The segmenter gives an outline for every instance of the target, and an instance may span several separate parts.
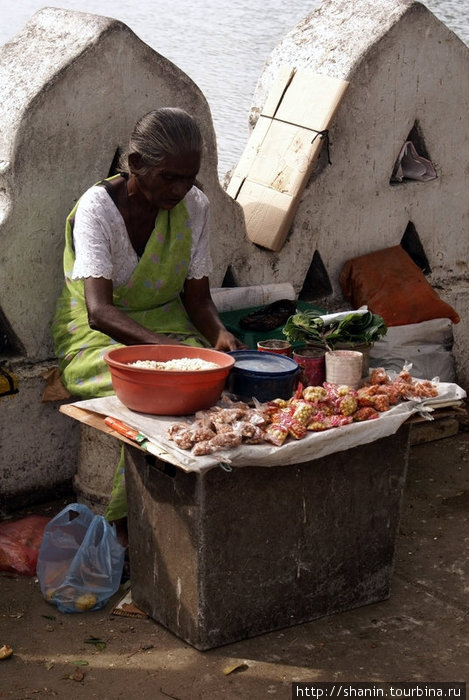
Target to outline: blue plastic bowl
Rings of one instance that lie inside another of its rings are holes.
[[[294,393],[298,379],[299,367],[297,363],[288,356],[254,350],[240,350],[227,353],[235,359],[235,363],[231,370],[227,380],[226,389],[241,400],[248,402],[255,398],[261,402],[271,401],[277,398],[290,399]]]

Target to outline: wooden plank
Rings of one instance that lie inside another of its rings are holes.
[[[252,163],[246,179],[250,182],[255,182],[268,188],[287,193],[292,197],[296,197],[302,190],[304,181],[319,153],[322,146],[322,138],[316,138],[312,143],[312,136],[311,131],[292,124],[287,124],[275,121],[269,122],[264,116],[261,120],[269,123],[268,131],[262,145]],[[258,206],[263,206],[265,202],[260,201]]]
[[[436,408],[433,414],[433,420],[430,421],[418,414],[409,419],[411,425],[410,438],[411,445],[419,444],[456,435],[467,420],[468,415],[462,400],[458,402],[453,402],[445,407]]]
[[[105,415],[80,408],[72,404],[64,404],[58,408],[64,414],[100,431],[112,436],[144,452],[157,456],[157,458],[176,466],[184,471],[188,471],[187,467],[184,465],[175,457],[162,448],[155,444],[156,452],[150,451],[145,447],[134,441],[129,439],[111,428],[104,422]]]
[[[85,410],[71,404],[64,404],[59,407],[59,411],[66,415],[102,432],[115,437],[124,442],[140,449],[143,449],[135,442],[118,433],[108,426],[104,421],[105,416],[91,411]]]
[[[243,207],[248,237],[254,242],[267,248],[275,244],[275,239],[283,239],[283,227],[289,227],[293,218],[294,210],[292,198],[289,194],[266,188],[260,184],[246,180],[238,196],[238,200]],[[261,198],[266,206],[258,206]]]
[[[412,424],[410,432],[410,445],[416,445],[453,436],[459,432],[459,420],[455,417],[444,416],[435,418],[433,421],[426,421]]]
[[[227,187],[227,192],[232,198],[236,199],[242,185],[244,181],[248,176],[253,165],[260,152],[271,122],[267,119],[259,119],[255,128],[239,161]]]
[[[287,121],[303,127],[319,131],[327,129],[335,115],[348,86],[348,82],[306,70],[300,70],[295,73],[275,114],[275,118]]]

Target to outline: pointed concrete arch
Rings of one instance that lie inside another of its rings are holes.
[[[46,7],[36,13],[20,34],[0,48],[0,299],[0,316],[8,327],[9,347],[20,349],[28,360],[39,360],[53,356],[49,327],[62,281],[62,254],[65,217],[84,190],[109,173],[117,148],[126,146],[129,133],[138,117],[157,106],[180,106],[195,116],[200,124],[207,145],[199,178],[210,200],[214,234],[212,241],[214,264],[213,287],[221,284],[227,263],[233,256],[237,236],[243,235],[244,225],[239,207],[225,194],[218,181],[216,140],[209,107],[202,93],[186,74],[143,42],[122,22],[101,16]]]

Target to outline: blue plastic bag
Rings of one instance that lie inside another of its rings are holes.
[[[38,557],[36,570],[42,594],[47,601],[57,606],[60,611],[65,613],[80,612],[102,609],[119,587],[123,569],[125,548],[118,542],[115,528],[102,516],[94,514],[86,505],[75,503],[67,506],[46,525]]]

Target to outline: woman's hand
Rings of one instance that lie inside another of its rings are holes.
[[[220,332],[214,347],[215,350],[224,351],[230,351],[242,349],[247,349],[247,346],[244,344],[237,338],[225,328]]]
[[[199,279],[192,279],[186,280],[182,300],[190,319],[199,332],[205,337],[216,350],[227,351],[245,348],[247,347],[225,328],[220,318],[216,307],[211,297],[208,278],[206,277]]]

